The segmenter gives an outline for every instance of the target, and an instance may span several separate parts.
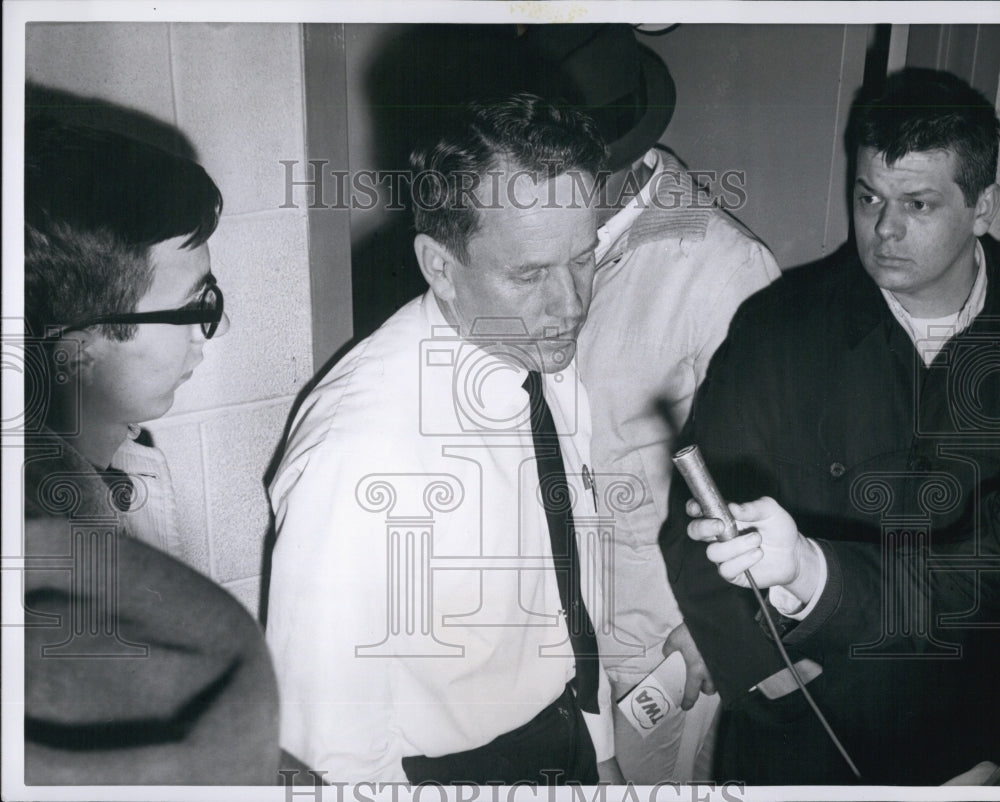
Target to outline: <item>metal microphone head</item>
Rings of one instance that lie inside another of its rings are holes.
[[[690,445],[676,452],[672,460],[686,481],[694,497],[701,507],[704,516],[722,520],[725,526],[725,530],[718,540],[730,540],[737,535],[736,522],[718,488],[711,476],[698,446]]]

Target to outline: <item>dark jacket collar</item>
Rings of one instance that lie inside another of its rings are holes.
[[[119,495],[133,485],[125,474],[120,477],[102,476],[73,446],[45,426],[27,441],[25,452],[25,518],[66,516],[72,519],[111,521],[118,520],[121,508]]]
[[[883,326],[887,336],[894,325],[898,325],[879,288],[865,270],[858,256],[856,247],[853,242],[848,245],[849,253],[842,267],[846,274],[844,284],[847,315],[847,336],[849,346],[853,348],[877,326]],[[974,326],[986,325],[996,329],[1000,322],[996,320],[989,321],[985,318],[1000,316],[1000,246],[1000,242],[987,235],[980,239],[985,258],[987,278],[986,299],[984,309],[976,319]]]

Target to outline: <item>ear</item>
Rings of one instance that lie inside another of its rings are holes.
[[[423,276],[436,296],[443,301],[453,301],[455,296],[455,287],[454,276],[456,269],[461,268],[461,263],[453,256],[448,248],[428,235],[421,233],[415,237],[414,244],[415,254]]]
[[[983,190],[978,199],[975,208],[974,233],[976,237],[984,236],[990,229],[1000,206],[1000,187],[995,182]]]

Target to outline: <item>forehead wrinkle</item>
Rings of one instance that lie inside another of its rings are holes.
[[[565,176],[560,175],[555,180],[560,182],[557,193],[553,196],[554,189],[547,180],[534,185],[526,178],[520,203],[531,204],[520,208],[515,205],[502,204],[480,210],[478,216],[478,229],[469,239],[470,258],[483,249],[494,252],[497,268],[510,272],[550,267],[568,262],[594,250],[598,241],[592,211],[583,219],[578,208],[571,205],[573,195]],[[501,163],[500,182],[507,182],[516,166]]]
[[[895,176],[925,175],[931,172],[942,171],[950,180],[955,181],[959,162],[957,154],[947,149],[935,149],[923,151],[911,150],[891,162],[887,161],[883,152],[877,152],[872,148],[862,148],[859,152],[859,164],[867,159],[868,169],[888,173]]]

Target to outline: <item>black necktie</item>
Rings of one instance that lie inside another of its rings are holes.
[[[571,492],[568,486],[553,418],[543,395],[541,375],[536,371],[530,371],[523,385],[529,396],[532,433],[540,488],[546,513],[559,592],[575,657],[576,671],[574,686],[580,707],[587,712],[598,713],[597,695],[599,670],[597,641],[592,623],[582,599],[580,577],[580,564],[571,506]]]

